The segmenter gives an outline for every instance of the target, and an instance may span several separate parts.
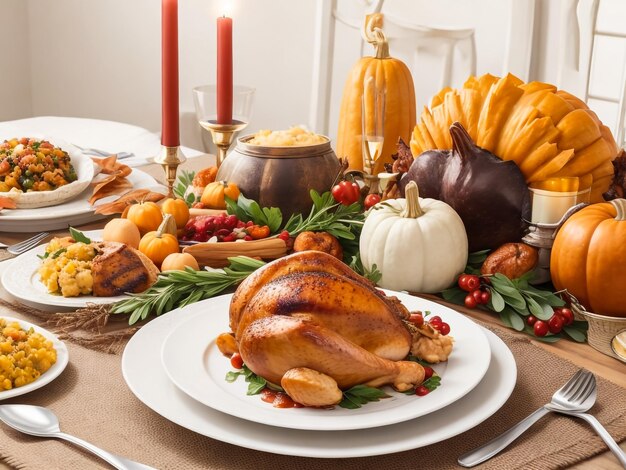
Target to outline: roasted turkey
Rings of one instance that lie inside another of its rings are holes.
[[[387,296],[336,258],[323,252],[305,251],[295,253],[270,263],[255,272],[242,283],[233,296],[230,307],[230,333],[221,334],[217,341],[220,350],[228,356],[238,351],[248,368],[271,383],[280,384],[294,401],[309,406],[326,406],[338,403],[342,397],[341,391],[360,384],[376,387],[389,384],[399,391],[407,390],[424,381],[424,369],[417,362],[404,361],[420,337],[420,341],[433,341],[427,336],[423,336],[418,328],[409,328],[406,323],[410,313],[397,298]],[[452,347],[452,338],[441,336],[437,357],[446,359]],[[428,335],[436,337],[439,333],[430,331]]]

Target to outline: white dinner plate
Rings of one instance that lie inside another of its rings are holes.
[[[38,256],[44,254],[46,243],[15,258],[11,263],[2,273],[1,281],[3,286],[8,293],[25,304],[37,308],[47,310],[58,310],[58,306],[64,309],[74,309],[86,307],[88,303],[101,304],[110,304],[128,297],[126,295],[111,297],[100,297],[84,295],[73,297],[67,297],[48,293],[47,289],[41,281],[38,272],[41,260]]]
[[[90,205],[88,201],[92,194],[92,188],[90,187],[75,198],[62,204],[43,208],[3,210],[0,214],[0,232],[38,232],[44,230],[54,230],[65,229],[72,225],[79,225],[107,217],[94,214],[94,207]],[[163,191],[163,187],[158,184],[151,176],[134,168],[132,172],[128,177],[133,189],[145,188],[155,191]]]
[[[175,310],[151,321],[134,334],[125,348],[122,359],[122,370],[125,381],[135,396],[147,406],[167,419],[183,427],[208,437],[242,447],[280,454],[306,457],[333,458],[363,457],[404,451],[430,445],[455,436],[476,426],[491,416],[502,407],[512,392],[516,383],[517,371],[515,360],[510,350],[497,336],[484,329],[490,345],[491,357],[489,369],[478,385],[464,397],[440,411],[412,420],[380,428],[343,431],[314,431],[294,430],[247,421],[217,411],[194,400],[177,388],[168,378],[158,358],[164,341],[173,329],[192,316],[203,315],[199,310],[189,315],[186,308]]]
[[[432,366],[442,378],[440,387],[433,392],[422,397],[395,392],[390,386],[383,389],[391,397],[367,404],[358,409],[345,409],[338,406],[332,409],[322,409],[309,407],[282,409],[276,408],[261,400],[260,395],[246,395],[248,385],[241,376],[233,383],[226,382],[225,377],[228,372],[234,370],[229,361],[216,347],[216,339],[219,334],[230,331],[228,311],[232,295],[225,295],[191,305],[185,309],[186,315],[203,312],[176,326],[164,343],[161,356],[164,369],[173,383],[184,392],[204,405],[236,417],[268,425],[307,430],[338,430],[361,429],[384,426],[416,418],[447,406],[465,395],[477,385],[487,371],[491,357],[489,342],[478,325],[456,311],[428,300],[392,291],[385,291],[389,295],[396,295],[409,310],[431,311],[433,315],[438,315],[451,326],[451,335],[454,339],[454,347],[448,361]]]
[[[48,339],[52,341],[54,347],[57,353],[57,361],[45,372],[32,382],[26,385],[8,390],[0,391],[0,401],[6,399],[18,396],[33,391],[42,387],[49,383],[61,374],[69,362],[69,355],[66,345],[61,341],[52,333],[36,325],[20,319],[4,316],[0,316],[0,318],[4,318],[8,323],[14,321],[18,322],[23,329],[27,330],[32,327],[35,332],[39,333]]]

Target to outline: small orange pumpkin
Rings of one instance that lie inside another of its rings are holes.
[[[239,196],[240,191],[236,184],[223,181],[217,181],[207,185],[204,190],[201,199],[201,201],[206,207],[214,209],[226,209],[225,196],[228,196],[230,199],[237,200]]]
[[[190,215],[189,208],[184,200],[181,199],[167,198],[162,203],[161,209],[164,214],[171,214],[176,222],[177,229],[185,228],[184,227],[188,220]]]
[[[192,267],[195,271],[200,269],[197,261],[191,254],[187,253],[170,253],[163,261],[161,267],[161,271],[179,270],[183,270],[187,267]]]
[[[164,219],[156,231],[152,231],[145,234],[141,239],[139,245],[139,251],[143,253],[159,267],[166,257],[172,253],[178,253],[179,249],[179,244],[176,236],[170,233],[166,233],[166,229],[172,217],[170,214],[166,214]]]
[[[617,199],[606,203],[598,203],[584,208],[570,217],[558,231],[551,253],[550,268],[552,280],[557,290],[565,289],[578,299],[587,310],[600,314],[619,317],[626,317],[626,255],[626,199]]]
[[[123,216],[133,222],[138,227],[141,234],[144,234],[151,231],[157,230],[163,219],[163,215],[161,210],[157,204],[153,202],[143,202],[131,205]]]
[[[120,218],[114,218],[107,223],[103,228],[102,239],[104,241],[112,241],[126,244],[136,249],[137,249],[141,238],[140,232],[136,225],[131,220]]]

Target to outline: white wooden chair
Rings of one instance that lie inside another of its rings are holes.
[[[372,54],[367,43],[361,39],[360,32],[367,14],[382,12],[384,16],[383,30],[388,39],[392,55],[404,61],[412,72],[416,88],[418,111],[429,102],[431,96],[446,86],[461,86],[468,76],[477,73],[477,50],[475,34],[476,28],[471,26],[471,18],[467,20],[470,27],[438,27],[422,25],[412,21],[406,11],[410,8],[414,14],[418,4],[411,2],[401,5],[383,0],[318,0],[310,119],[309,126],[317,132],[334,137],[344,82],[351,67],[361,56]],[[508,25],[501,70],[478,70],[479,74],[489,72],[494,74],[510,72],[528,81],[532,47],[535,0],[509,0],[509,17],[504,19]]]
[[[623,53],[617,52],[618,57],[613,57],[610,63],[601,63],[595,60],[599,51],[598,38],[619,38],[626,45],[626,24],[622,31],[606,30],[600,29],[598,23],[599,10],[603,7],[607,8],[612,5],[602,5],[600,0],[561,0],[561,15],[562,21],[560,43],[560,57],[557,80],[558,86],[589,103],[592,108],[596,107],[601,108],[603,104],[608,105],[608,109],[601,118],[612,130],[619,146],[626,146],[625,124],[626,114],[626,46]],[[593,91],[593,86],[600,78],[600,74],[619,75],[621,84],[618,90],[614,90],[610,93]]]

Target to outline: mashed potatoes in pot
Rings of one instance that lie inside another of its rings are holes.
[[[261,130],[255,134],[247,143],[253,145],[273,147],[309,146],[327,142],[329,140],[322,135],[316,134],[302,127],[298,126],[285,130],[276,131],[266,130]]]

